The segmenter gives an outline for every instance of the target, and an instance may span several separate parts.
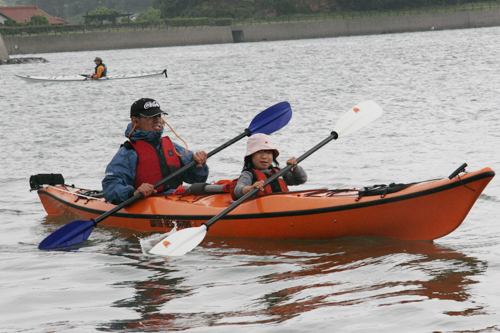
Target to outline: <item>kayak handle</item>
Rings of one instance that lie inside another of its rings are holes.
[[[455,170],[448,178],[451,180],[452,179],[456,176],[461,172],[465,172],[465,168],[467,167],[467,163],[463,163],[460,167]]]

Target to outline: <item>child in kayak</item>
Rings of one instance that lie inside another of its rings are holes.
[[[295,165],[291,170],[287,172],[281,177],[275,180],[265,187],[263,185],[265,181],[274,174],[279,171],[277,159],[279,155],[279,151],[274,147],[270,137],[264,134],[258,133],[250,137],[247,142],[247,148],[245,156],[243,170],[239,178],[233,181],[231,185],[231,194],[234,200],[236,200],[255,188],[259,189],[258,195],[289,191],[287,185],[299,185],[307,182],[307,175],[301,166],[298,166],[295,157],[291,158],[285,163]]]

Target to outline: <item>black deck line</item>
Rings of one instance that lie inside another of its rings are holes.
[[[227,215],[221,218],[226,220],[233,219],[254,219],[278,217],[298,216],[319,214],[339,211],[350,210],[373,206],[381,205],[415,198],[444,191],[477,181],[485,178],[494,177],[495,171],[489,171],[471,177],[466,179],[430,189],[396,197],[390,198],[382,198],[379,200],[368,202],[362,202],[363,199],[356,203],[346,205],[297,211],[292,211],[269,213],[243,214],[237,214]],[[176,220],[199,220],[204,221],[212,219],[213,215],[151,215],[123,213],[115,213],[113,216],[117,217],[139,219],[145,219],[149,220],[153,219]],[[63,200],[41,189],[37,191],[39,195],[47,195],[68,206],[78,210],[93,214],[102,215],[105,211],[86,208]]]

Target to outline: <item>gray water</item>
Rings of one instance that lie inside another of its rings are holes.
[[[291,41],[27,55],[47,58],[48,63],[0,66],[0,136],[2,144],[0,214],[0,332],[156,332],[160,331],[229,332],[500,332],[500,228],[498,224],[500,189],[497,175],[485,190],[459,229],[434,242],[409,242],[369,238],[352,238],[327,241],[302,241],[208,238],[195,250],[182,257],[165,259],[146,254],[144,248],[150,236],[123,229],[97,226],[85,247],[70,251],[39,251],[36,246],[49,234],[75,218],[47,216],[35,192],[29,192],[29,176],[39,173],[63,173],[66,183],[99,190],[106,166],[124,139],[131,103],[142,97],[153,97],[169,112],[168,121],[192,150],[211,150],[243,132],[257,113],[281,101],[289,101],[294,113],[289,125],[272,135],[283,165],[290,156],[299,156],[330,135],[337,119],[355,104],[370,99],[376,101],[385,111],[381,118],[357,132],[330,143],[302,162],[310,180],[297,189],[358,187],[382,183],[419,181],[446,177],[465,161],[470,172],[488,166],[500,171],[500,63],[500,28],[476,29]],[[169,77],[146,80],[52,84],[28,84],[13,75],[72,75],[93,70],[93,57],[102,56],[111,74],[150,72],[167,68]],[[245,145],[244,139],[209,159],[210,181],[235,178],[241,170]]]

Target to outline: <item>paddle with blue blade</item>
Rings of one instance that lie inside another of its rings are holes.
[[[166,256],[181,256],[192,250],[202,242],[205,237],[209,227],[236,208],[243,202],[257,193],[259,189],[255,188],[246,194],[233,203],[223,211],[199,227],[189,228],[180,230],[169,235],[152,248],[148,253]],[[345,113],[337,122],[329,137],[318,144],[300,157],[295,160],[299,163],[332,140],[354,132],[367,125],[379,117],[383,113],[382,108],[373,101],[367,101],[357,105]],[[294,165],[288,165],[282,169],[264,182],[264,187],[294,167]]]
[[[72,246],[76,245],[87,240],[96,225],[108,217],[114,214],[128,205],[142,197],[142,193],[138,193],[124,202],[96,218],[89,220],[79,220],[71,222],[57,230],[48,236],[39,244],[38,248],[43,250],[61,248]],[[257,133],[270,134],[284,127],[290,120],[292,116],[292,111],[289,103],[285,101],[277,104],[259,113],[252,121],[249,126],[244,132],[217,148],[207,154],[207,158],[212,156],[243,138]],[[185,172],[197,164],[194,160],[192,161],[155,184],[154,184],[155,189],[173,178]]]

